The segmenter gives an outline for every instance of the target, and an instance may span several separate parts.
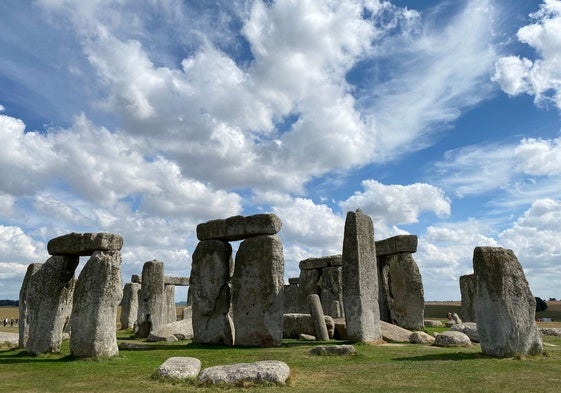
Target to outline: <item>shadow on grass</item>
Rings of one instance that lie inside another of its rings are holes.
[[[57,354],[39,355],[32,354],[17,348],[8,351],[0,357],[0,364],[7,364],[30,363],[30,362],[37,363],[63,363],[70,362],[76,360],[69,355],[63,356]],[[7,355],[6,353],[11,353]]]
[[[455,353],[447,353],[431,354],[418,356],[408,357],[395,358],[392,360],[401,361],[466,361],[484,359],[489,359],[493,357],[484,354],[480,352],[457,352]]]

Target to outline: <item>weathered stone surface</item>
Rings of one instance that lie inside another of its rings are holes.
[[[118,349],[116,335],[116,323],[118,306],[123,296],[121,273],[121,256],[120,251],[95,251],[87,262],[79,275],[74,293],[74,301],[70,323],[71,327],[70,346],[70,352],[72,356],[97,358],[114,356],[118,354]]]
[[[94,251],[108,251],[121,250],[123,243],[123,239],[120,235],[100,232],[101,233],[72,233],[60,236],[50,240],[48,243],[47,248],[50,255],[64,255],[87,256],[92,255]]]
[[[40,268],[44,264],[40,263],[34,263],[27,266],[28,267],[20,289],[19,298],[19,325],[18,344],[19,348],[25,348],[29,335],[29,325],[28,320],[29,316],[28,303],[28,289],[31,278]]]
[[[183,286],[188,286],[189,284],[189,277],[180,277],[164,276],[164,285]]]
[[[19,334],[15,333],[5,332],[0,332],[0,344],[9,344],[10,346],[14,346],[18,345],[19,341]]]
[[[123,297],[121,301],[121,310],[120,319],[121,329],[134,329],[137,321],[138,313],[139,296],[139,292],[141,288],[141,284],[131,282],[126,284],[123,289]]]
[[[29,334],[26,346],[27,351],[34,354],[38,353],[59,352],[63,331],[69,320],[72,309],[72,302],[75,283],[74,274],[80,258],[76,256],[52,256],[31,276],[27,289],[27,301]]]
[[[544,336],[548,336],[561,337],[561,328],[539,328],[540,333]]]
[[[409,330],[405,329],[393,324],[388,323],[384,321],[380,322],[382,336],[384,341],[393,342],[409,342],[409,338],[412,332]]]
[[[417,247],[418,239],[416,235],[399,235],[375,242],[376,251],[376,255],[379,256],[389,255],[403,253],[414,253],[417,251]]]
[[[183,309],[183,320],[192,320],[192,306],[188,306]]]
[[[387,281],[381,285],[388,287],[385,291],[381,291],[386,299],[386,303],[388,307],[389,318],[388,322],[392,323],[409,330],[422,330],[424,326],[424,292],[421,274],[415,261],[410,253],[403,253],[382,257],[383,261],[378,265],[383,267],[388,276]]]
[[[430,320],[426,319],[425,321],[424,319],[424,326],[427,327],[441,327],[445,325],[439,320]]]
[[[299,335],[299,339],[306,341],[316,341],[316,337],[313,335],[305,334],[303,333]]]
[[[352,345],[320,345],[311,349],[309,352],[312,355],[320,356],[325,355],[348,356],[356,355],[356,348]]]
[[[257,214],[249,216],[236,216],[225,219],[212,220],[198,225],[196,229],[198,240],[216,240],[233,241],[242,240],[250,237],[264,235],[274,235],[279,232],[282,226],[281,218],[273,214]]]
[[[171,323],[177,321],[177,311],[175,303],[175,285],[164,285],[165,300],[166,314],[165,320],[165,324]]]
[[[463,275],[459,277],[459,283],[461,295],[461,309],[460,314],[463,321],[470,322],[476,322],[475,307],[474,300],[476,288],[476,279],[474,274],[470,274],[468,275]]]
[[[232,294],[230,280],[230,268],[232,257],[232,249],[229,243],[219,240],[207,240],[199,242],[193,255],[189,293],[192,300],[193,341],[197,343],[233,345],[234,341],[234,327],[231,312]]]
[[[199,359],[191,357],[170,357],[161,365],[160,365],[157,371],[157,375],[161,377],[179,380],[194,378],[199,375],[201,368],[201,362]]]
[[[292,285],[298,285],[299,283],[299,277],[290,277],[288,280],[289,284]]]
[[[258,384],[263,383],[271,383],[285,385],[290,375],[290,369],[286,363],[279,361],[269,360],[252,363],[243,363],[228,365],[210,367],[205,369],[200,373],[199,380],[203,382],[216,385],[225,384],[238,384],[245,382]]]
[[[322,269],[326,267],[333,267],[342,266],[342,255],[333,255],[331,256],[326,256],[322,257],[310,258],[303,260],[299,262],[299,266],[300,270]]]
[[[542,341],[535,320],[535,312],[536,306],[535,299],[530,290],[522,268],[512,250],[496,247],[476,247],[473,256],[473,265],[477,283],[475,299],[476,317],[482,352],[489,355],[500,357],[509,357],[519,355],[529,355],[543,353]]]
[[[467,335],[461,332],[457,331],[446,331],[437,335],[434,344],[435,346],[444,347],[463,347],[471,345],[471,341]]]
[[[450,329],[454,331],[459,331],[465,334],[469,337],[472,342],[480,342],[479,336],[477,328],[477,324],[473,322],[463,322],[465,323],[461,323],[453,325]]]
[[[118,344],[119,351],[120,350],[147,350],[151,348],[150,346],[142,343],[134,342],[122,342]]]
[[[329,341],[329,336],[325,322],[325,319],[319,296],[317,294],[313,294],[308,296],[308,301],[312,323],[314,327],[314,332],[316,337],[318,341]]]
[[[430,345],[434,343],[436,338],[423,331],[416,331],[418,332],[413,332],[409,337],[409,342],[411,343],[422,344],[426,344]]]
[[[131,281],[132,283],[136,283],[140,284],[142,283],[142,279],[141,275],[135,274],[134,273],[131,277]]]
[[[297,312],[303,313],[307,313],[308,311],[307,299],[309,295],[314,294],[319,294],[320,290],[319,286],[319,282],[321,271],[317,269],[312,270],[301,270],[299,278],[297,304]]]
[[[381,339],[378,299],[378,281],[373,224],[369,216],[358,211],[347,213],[344,235],[342,276],[343,288],[343,301],[345,313],[347,332],[350,341],[357,342],[377,341]]]
[[[311,315],[302,313],[288,313],[283,315],[283,338],[292,338],[296,339],[300,337],[300,334],[314,335],[315,333]],[[334,320],[331,316],[324,315],[325,326],[327,327],[328,335],[330,339],[334,337],[335,325]]]
[[[182,320],[163,325],[151,331],[147,338],[147,341],[155,342],[160,341],[171,341],[169,337],[173,337],[178,340],[184,340],[193,338],[193,328],[192,323],[190,319]]]
[[[321,302],[324,312],[325,313],[335,318],[343,317],[344,315],[343,309],[342,278],[342,266],[330,266],[322,269],[318,284],[321,296]]]
[[[452,320],[454,323],[455,324],[460,324],[464,322],[462,320],[457,313],[452,313]]]
[[[340,340],[348,340],[347,332],[346,327],[346,323],[345,318],[336,318],[338,319],[334,319],[334,325],[335,325],[333,338]]]
[[[298,302],[298,286],[293,284],[284,285],[284,290],[283,294],[284,298],[283,303],[283,313],[294,313],[299,311]]]
[[[281,345],[283,332],[283,293],[284,259],[282,243],[277,236],[257,236],[246,239],[240,245],[235,260],[235,272],[232,280],[233,288],[232,311],[235,328],[235,346],[260,346],[265,347]]]

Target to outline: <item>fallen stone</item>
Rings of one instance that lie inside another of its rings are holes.
[[[311,314],[295,313],[288,313],[283,315],[283,338],[299,338],[300,334],[314,335],[315,331],[313,325]],[[335,327],[334,319],[329,316],[324,316],[324,318],[328,333],[330,339],[334,337]]]
[[[109,233],[99,232],[101,233],[72,233],[60,236],[50,240],[47,246],[48,253],[51,255],[64,255],[87,256],[91,256],[94,251],[112,251],[121,250],[123,243],[123,239],[120,235]]]
[[[413,332],[409,337],[409,342],[411,343],[422,344],[426,344],[430,345],[434,343],[436,338],[427,333],[422,331],[416,331],[418,332]]]
[[[480,341],[476,323],[472,322],[463,322],[465,323],[461,323],[453,325],[450,329],[454,331],[459,331],[465,334],[469,337],[472,342],[476,342],[479,343]]]
[[[160,341],[164,341],[171,342],[179,340],[184,340],[193,338],[193,328],[192,323],[190,319],[186,319],[174,322],[164,325],[160,326],[155,329],[151,331],[147,338],[147,341],[155,342]],[[174,339],[170,338],[173,337]]]
[[[424,326],[427,327],[442,327],[445,325],[439,320],[429,320],[425,319],[424,322]]]
[[[310,350],[309,353],[312,355],[322,356],[323,355],[332,355],[341,356],[356,355],[356,348],[352,345],[319,345]]]
[[[232,385],[233,384],[238,385],[244,383],[250,383],[257,384],[270,383],[284,385],[290,376],[290,369],[286,363],[280,361],[271,360],[267,361],[260,361],[253,363],[243,363],[210,367],[203,370],[199,376],[199,381],[215,385],[226,384]]]
[[[306,341],[316,341],[316,337],[314,335],[306,334],[303,333],[299,335],[299,339]]]
[[[457,331],[446,331],[437,335],[434,344],[435,346],[444,347],[466,347],[471,345],[471,341],[467,335],[461,332]]]
[[[391,324],[384,321],[380,321],[382,337],[384,341],[395,342],[409,342],[409,338],[412,332],[409,330],[400,327],[396,325]]]
[[[120,350],[145,350],[150,349],[150,346],[145,344],[139,343],[122,342],[118,344],[119,351]]]
[[[542,335],[547,336],[552,336],[561,337],[561,328],[540,328],[539,330]]]
[[[379,256],[389,255],[403,253],[414,253],[417,251],[417,247],[418,239],[416,235],[399,235],[375,242],[376,251],[376,255]]]
[[[170,357],[161,365],[160,365],[157,371],[157,375],[161,377],[179,380],[194,378],[199,375],[201,368],[201,362],[199,359],[191,357]]]
[[[198,241],[211,240],[236,241],[241,240],[251,237],[262,235],[274,235],[279,232],[282,226],[282,222],[280,218],[273,214],[258,214],[249,216],[236,216],[225,219],[214,220],[199,224],[196,229]]]
[[[308,296],[308,301],[310,312],[311,317],[314,328],[315,335],[318,341],[328,341],[330,337],[329,336],[321,303],[319,296],[317,294],[313,294]]]

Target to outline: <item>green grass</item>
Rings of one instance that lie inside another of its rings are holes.
[[[547,354],[523,359],[498,359],[482,355],[478,345],[468,348],[440,348],[411,344],[379,346],[355,344],[357,355],[352,357],[314,357],[308,354],[313,344],[288,339],[281,348],[232,348],[196,345],[188,341],[173,343],[148,343],[149,350],[121,350],[118,357],[102,360],[79,360],[69,358],[68,342],[64,343],[61,353],[33,357],[18,349],[0,349],[0,391],[37,392],[140,392],[144,391],[169,392],[248,391],[242,388],[216,388],[199,385],[195,382],[176,382],[155,378],[154,374],[159,365],[171,356],[192,356],[201,360],[203,368],[216,365],[272,359],[285,361],[291,369],[291,379],[288,387],[252,387],[250,391],[330,392],[436,392],[453,388],[463,392],[500,392],[525,391],[558,392],[561,386],[561,338],[547,338],[546,342],[552,346],[546,346]],[[119,341],[129,341],[127,333],[119,333]]]

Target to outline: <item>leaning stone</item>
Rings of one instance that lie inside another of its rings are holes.
[[[76,357],[103,358],[118,355],[118,350],[116,334],[116,325],[118,306],[123,295],[123,290],[121,280],[121,251],[95,251],[83,268],[77,280],[74,295],[74,302],[70,323],[71,327],[70,350],[71,355]]]
[[[174,337],[176,339],[173,341],[180,340],[184,340],[193,338],[193,329],[192,325],[191,320],[187,319],[182,320],[163,325],[151,331],[147,338],[147,341],[155,342],[160,341],[170,341],[170,337]]]
[[[356,348],[352,345],[320,345],[311,349],[309,352],[312,355],[322,356],[323,355],[332,355],[341,356],[356,355]]]
[[[477,283],[477,287],[475,299],[476,309],[476,317],[482,352],[489,355],[500,357],[506,357],[539,354],[543,352],[543,344],[535,320],[536,301],[531,292],[523,270],[512,250],[496,247],[476,247],[473,256],[473,265]]]
[[[232,280],[233,295],[232,300],[232,312],[235,329],[235,346],[254,346],[267,347],[278,346],[282,345],[283,327],[283,317],[284,259],[282,243],[276,234],[271,236],[259,236],[248,238],[240,244],[235,259],[235,270]]]
[[[35,263],[28,265],[28,267],[20,289],[19,298],[19,318],[18,327],[19,331],[18,338],[18,344],[19,348],[25,348],[29,336],[29,332],[28,313],[29,313],[28,306],[28,289],[31,278],[40,268],[44,264],[40,263]]]
[[[418,239],[416,235],[399,235],[375,242],[376,251],[376,255],[379,256],[389,255],[403,253],[414,253],[417,251],[417,247]]]
[[[382,336],[385,341],[394,342],[409,342],[409,338],[412,332],[406,329],[400,327],[396,325],[391,324],[384,321],[380,321],[381,330]]]
[[[421,331],[416,331],[418,332],[413,332],[409,337],[409,342],[411,343],[422,344],[426,344],[430,345],[434,343],[436,338],[432,336],[425,332]]]
[[[279,361],[270,360],[266,361],[260,361],[253,363],[243,363],[228,365],[216,366],[204,369],[199,376],[199,381],[215,385],[226,384],[233,384],[237,385],[243,383],[265,384],[269,383],[285,385],[290,375],[290,369],[286,363]]]
[[[197,225],[196,231],[198,240],[212,240],[235,241],[242,240],[250,237],[264,235],[274,235],[280,231],[282,224],[281,219],[277,216],[273,214],[258,214],[249,216],[236,216],[225,219],[213,220]]]
[[[466,347],[471,345],[471,341],[467,335],[461,332],[457,331],[446,331],[437,335],[435,341],[434,345],[441,347]]]
[[[465,334],[469,337],[472,342],[476,342],[479,343],[480,341],[476,323],[472,322],[466,322],[462,323],[453,325],[450,329],[454,331],[459,331]]]
[[[110,251],[121,250],[123,243],[123,238],[119,235],[111,233],[101,233],[72,233],[52,239],[48,242],[47,248],[50,255],[64,255],[87,256],[92,255],[94,251]]]
[[[123,297],[121,301],[121,307],[120,322],[122,330],[129,329],[134,329],[137,321],[139,300],[138,295],[141,288],[141,284],[131,282],[126,284],[123,289]]]
[[[463,275],[459,277],[459,283],[461,295],[461,309],[460,314],[463,321],[470,322],[476,322],[475,307],[474,300],[476,288],[476,279],[474,274],[470,274],[468,275]]]
[[[283,315],[283,338],[299,338],[300,334],[314,335],[314,329],[311,315],[302,313],[287,313]],[[324,320],[328,331],[329,339],[334,337],[335,326],[334,319],[330,316],[324,316]]]
[[[179,380],[194,378],[199,375],[201,368],[201,362],[199,359],[191,357],[170,357],[161,365],[160,365],[156,373],[161,377]]]
[[[378,302],[378,279],[373,224],[371,218],[357,210],[357,212],[348,212],[345,224],[343,247],[343,265],[342,270],[343,300],[346,322],[347,334],[351,342],[367,342],[378,341],[382,338],[380,328],[380,318]]]
[[[320,341],[328,341],[329,337],[322,308],[320,299],[317,294],[313,294],[308,296],[308,302],[313,325],[316,338]]]
[[[439,320],[429,320],[425,319],[424,322],[424,326],[427,327],[442,327],[445,325]]]

